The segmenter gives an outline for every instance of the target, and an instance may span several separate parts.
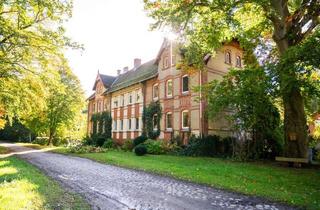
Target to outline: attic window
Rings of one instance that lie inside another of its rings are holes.
[[[165,56],[163,60],[163,68],[165,69],[169,67],[169,56]]]
[[[231,51],[230,50],[226,50],[225,53],[225,63],[227,64],[231,64]]]
[[[236,67],[241,67],[242,66],[241,62],[241,58],[238,54],[236,57]]]

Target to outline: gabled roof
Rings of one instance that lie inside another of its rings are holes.
[[[100,78],[105,88],[109,88],[112,84],[116,78],[117,77],[102,74],[101,75],[98,71],[98,75],[97,78],[93,87],[93,90],[95,90],[97,84],[98,78]]]
[[[113,92],[115,91],[129,86],[152,78],[158,75],[158,66],[159,65],[155,64],[155,60],[151,60],[139,66],[138,68],[130,70],[127,72],[116,77],[116,78],[111,86],[106,92]]]

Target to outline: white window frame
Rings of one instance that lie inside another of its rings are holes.
[[[135,118],[135,130],[139,130],[140,128],[140,119],[139,118]],[[137,125],[138,125],[138,126],[137,127]]]
[[[173,129],[173,124],[172,126],[173,120],[172,116],[173,116],[172,112],[167,112],[166,115],[166,130],[168,131],[172,131]],[[169,120],[168,122],[168,115],[171,115],[171,120],[170,124],[171,122],[171,127],[168,127],[169,122],[168,124]]]
[[[123,120],[120,120],[120,131],[123,131],[124,129],[124,125],[123,121],[125,120],[121,119]]]
[[[236,55],[236,67],[242,67],[242,60],[240,55]],[[239,60],[239,65],[238,63]]]
[[[130,117],[128,120],[128,130],[131,131],[132,129],[132,119]]]
[[[163,68],[166,69],[170,67],[170,62],[169,57],[167,54],[165,57],[164,55],[163,62]]]
[[[181,113],[181,125],[182,129],[188,130],[190,125],[189,124],[186,128],[184,125],[184,113],[187,113],[188,115],[188,120],[190,124],[190,115],[189,110],[183,110]]]
[[[231,50],[227,49],[226,51],[225,49],[224,60],[225,58],[225,63],[231,65],[232,63],[232,55]],[[229,55],[229,59],[227,59],[227,53]]]
[[[173,81],[174,80],[171,79],[167,80],[166,85],[166,95],[168,98],[173,97]],[[170,95],[168,89],[169,91],[169,84],[168,86],[169,82],[171,82],[171,93]]]
[[[182,94],[186,94],[189,93],[190,86],[189,88],[190,84],[190,80],[189,75],[185,74],[187,75],[183,75],[182,77],[181,86]],[[186,91],[182,90],[184,89],[184,78],[188,77],[186,78],[188,78],[188,90]]]
[[[128,104],[132,104],[133,102],[133,100],[132,93],[129,93],[128,102]]]
[[[140,101],[140,93],[138,89],[136,92],[136,103],[139,103]]]
[[[152,118],[152,120],[153,130],[156,131],[159,129],[158,126],[157,124],[155,128],[154,122],[154,118],[159,116],[156,114],[154,114]]]
[[[113,125],[113,130],[116,131],[117,131],[118,127],[117,129],[117,120],[114,120]]]
[[[152,88],[152,92],[153,100],[155,100],[155,101],[159,99],[159,84],[157,83],[155,84],[154,84]],[[155,98],[155,87],[157,87],[157,95]]]

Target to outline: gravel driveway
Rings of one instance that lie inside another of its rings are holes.
[[[0,146],[8,147],[18,155],[44,171],[48,175],[60,182],[63,186],[72,191],[82,194],[92,206],[93,209],[190,209],[194,210],[225,209],[292,209],[294,208],[275,203],[259,198],[246,196],[191,183],[181,181],[171,178],[159,176],[152,174],[99,163],[87,159],[40,151],[8,143],[0,143]]]

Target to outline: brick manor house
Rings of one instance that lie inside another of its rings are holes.
[[[231,135],[230,125],[226,119],[222,115],[213,120],[208,120],[205,115],[206,99],[199,100],[200,92],[193,91],[193,87],[199,86],[216,79],[220,79],[227,73],[229,68],[236,67],[241,68],[243,64],[243,51],[240,47],[238,42],[234,41],[225,44],[216,52],[214,56],[207,56],[204,60],[206,64],[204,71],[194,71],[191,73],[186,73],[182,70],[176,68],[176,64],[181,57],[178,45],[171,42],[165,39],[155,59],[142,64],[140,59],[134,59],[132,70],[125,66],[122,71],[118,69],[118,76],[110,76],[102,74],[98,72],[93,88],[94,93],[88,98],[88,110],[87,131],[89,135],[93,133],[93,124],[91,121],[92,114],[99,112],[108,111],[112,114],[112,138],[120,143],[127,139],[133,139],[142,134],[143,123],[142,118],[143,108],[153,101],[159,101],[162,110],[162,114],[159,128],[155,124],[154,129],[160,129],[160,136],[157,138],[168,140],[174,136],[179,135],[185,144],[191,133],[197,135],[201,134],[205,135],[212,134],[223,136]]]

